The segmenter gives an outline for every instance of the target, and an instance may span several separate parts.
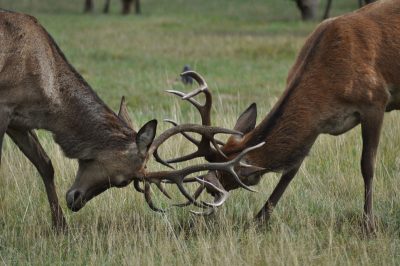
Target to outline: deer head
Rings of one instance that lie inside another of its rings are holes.
[[[118,116],[131,130],[130,139],[122,148],[108,149],[97,152],[95,158],[85,160],[79,159],[79,166],[76,178],[72,186],[67,193],[66,197],[68,206],[71,210],[76,211],[80,210],[89,200],[111,187],[123,187],[129,184],[135,177],[143,175],[145,166],[148,156],[148,150],[156,134],[157,120],[152,120],[148,122],[136,133],[133,128],[132,123],[128,115],[125,101],[123,97],[122,99]]]

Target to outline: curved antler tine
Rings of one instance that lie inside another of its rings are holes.
[[[158,148],[154,151],[153,155],[156,161],[161,164],[172,169],[176,169],[166,161],[165,161],[159,156],[158,152]]]
[[[200,152],[198,151],[192,153],[187,155],[172,159],[166,161],[162,159],[161,158],[158,153],[158,148],[154,151],[154,156],[157,162],[158,162],[173,169],[175,168],[169,164],[174,163],[176,163],[193,159],[201,156]],[[180,132],[184,137],[197,146],[201,143],[197,140],[190,136],[185,132]],[[174,121],[169,119],[168,119],[164,119],[164,121],[173,124],[175,127],[179,125]]]
[[[212,139],[211,142],[213,146],[217,151],[220,155],[226,159],[228,159],[228,157],[223,153],[215,139]]]
[[[266,142],[262,142],[254,146],[248,148],[244,150],[230,162],[225,163],[228,167],[226,170],[232,174],[236,182],[243,188],[252,192],[257,192],[257,191],[249,187],[243,183],[237,174],[234,169],[234,165],[237,163],[241,164],[240,163],[240,160],[249,152],[254,150],[264,145],[265,143]],[[262,169],[261,167],[260,170]]]
[[[193,195],[193,197],[196,201],[197,199],[201,194],[204,191],[205,187],[204,185],[200,184],[200,186],[198,187]],[[173,206],[178,207],[183,207],[188,206],[192,204],[190,201],[186,201],[185,203],[175,204],[171,205]]]
[[[191,142],[197,146],[198,144],[199,146],[200,141],[197,140],[189,135],[185,132],[181,132],[182,135]],[[164,119],[164,121],[170,123],[176,127],[177,125],[178,127],[178,123],[170,119]]]
[[[153,211],[158,212],[164,213],[165,211],[156,207],[153,202],[152,199],[151,194],[151,190],[150,183],[146,182],[145,183],[145,187],[144,191],[145,199],[148,205]]]
[[[166,161],[161,158],[158,153],[158,148],[154,151],[153,155],[157,162],[172,169],[176,169],[169,163],[175,163],[188,160],[195,158],[196,158],[197,154],[194,157],[194,153],[182,157],[176,158],[172,160],[166,160]],[[191,142],[197,146],[200,142],[190,136],[186,133],[185,132],[181,132],[182,135]],[[175,121],[168,119],[164,119],[164,121],[170,123],[176,127],[178,125]]]
[[[189,93],[185,94],[186,95],[182,97],[182,100],[189,100],[201,93],[203,93],[208,92],[208,88],[203,86]]]
[[[199,111],[202,106],[198,101],[192,98],[183,98],[186,97],[186,94],[182,92],[174,90],[166,90],[166,92],[176,95],[180,97],[181,97],[182,100],[186,100],[190,102],[193,106],[194,105]]]
[[[252,151],[259,148],[265,144],[265,142],[262,142],[258,144],[245,149],[237,156],[236,156],[234,160],[231,160],[236,163],[241,161],[240,160],[245,156],[245,155],[251,151]]]
[[[253,192],[257,192],[257,191],[244,184],[239,177],[235,171],[234,172],[233,166],[232,166],[229,172],[232,174],[235,180],[239,185],[241,187],[249,191]]]
[[[221,189],[214,184],[210,182],[199,177],[195,177],[196,180],[200,183],[204,185],[207,184],[209,185],[214,189],[221,193],[226,193],[227,191]],[[203,176],[205,175],[201,176],[201,177],[205,177]]]
[[[218,200],[217,195],[214,199],[214,203],[210,203],[208,202],[202,201],[203,204],[209,207],[218,207],[222,205],[225,202],[229,195],[229,192],[216,186],[216,185],[211,182],[208,181],[200,178],[200,177],[195,178],[201,183],[210,185],[212,188],[219,192],[219,195],[221,195]]]
[[[174,135],[183,132],[188,132],[197,133],[210,139],[211,139],[217,134],[231,134],[244,135],[241,132],[234,130],[218,127],[205,126],[201,125],[191,124],[185,124],[179,125],[171,128],[165,131],[159,136],[154,140],[148,152],[149,154],[153,154],[155,150],[163,143],[168,139]]]
[[[155,182],[155,183],[158,188],[167,198],[171,199],[171,197],[165,189],[164,184],[159,181],[157,182]]]
[[[207,208],[206,210],[201,212],[190,210],[189,211],[190,213],[201,216],[208,216],[213,214],[214,212],[215,214],[215,209],[217,208]]]
[[[191,71],[182,72],[180,75],[183,76],[188,76],[196,80],[196,82],[202,87],[208,88],[206,87],[208,87],[206,82],[204,78],[199,74],[196,72],[191,70]]]
[[[183,180],[183,183],[190,183],[197,182],[197,179],[193,177],[194,178],[188,178]],[[163,183],[169,184],[174,183],[173,181],[166,179],[167,180],[162,180],[162,184]]]
[[[183,182],[176,182],[176,184],[178,187],[178,188],[180,191],[192,204],[196,202],[196,201],[187,191],[184,187],[183,184]]]
[[[145,190],[140,187],[140,181],[136,179],[133,181],[133,185],[135,189],[135,190],[141,193],[145,193]]]
[[[222,193],[221,192],[220,197],[216,197],[213,203],[210,203],[204,202],[202,203],[210,207],[218,207],[222,205],[226,200],[229,196],[229,192],[225,192],[227,193]]]
[[[175,163],[191,160],[198,157],[200,157],[203,155],[198,151],[196,151],[196,152],[176,158],[168,160],[166,161],[169,163]]]

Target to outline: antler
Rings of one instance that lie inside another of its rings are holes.
[[[209,162],[214,159],[214,154],[218,153],[227,159],[227,158],[220,149],[219,144],[224,145],[215,139],[215,134],[233,134],[242,135],[241,132],[224,128],[211,126],[211,122],[210,115],[212,103],[212,96],[208,89],[206,82],[200,75],[193,71],[189,71],[181,74],[183,76],[189,76],[197,81],[200,86],[199,88],[187,94],[178,91],[170,90],[167,92],[177,95],[190,102],[200,112],[202,125],[190,124],[179,125],[173,121],[166,120],[175,126],[167,130],[155,139],[148,150],[148,155],[153,155],[157,161],[171,168],[173,168],[169,163],[180,162],[203,156],[209,163],[202,164],[191,166],[178,170],[151,172],[145,172],[142,181],[145,181],[145,188],[141,189],[138,182],[134,183],[136,189],[145,194],[145,198],[151,209],[158,211],[163,211],[154,206],[151,197],[150,183],[155,183],[164,194],[169,197],[160,183],[175,183],[180,191],[188,201],[182,204],[177,204],[177,206],[186,206],[192,204],[198,207],[207,209],[204,213],[212,213],[214,208],[222,205],[227,198],[229,194],[217,180],[211,181],[204,180],[204,176],[187,179],[186,177],[196,172],[209,171],[224,171],[230,173],[238,184],[249,191],[256,192],[243,183],[235,171],[235,166],[248,167],[250,166],[241,163],[241,159],[249,152],[262,146],[264,142],[246,149],[233,159],[226,162]],[[164,142],[174,135],[180,133],[197,147],[197,151],[191,154],[170,160],[166,161],[162,160],[158,155],[157,150]],[[201,202],[197,202],[198,197],[206,187],[214,191],[216,195],[213,203]],[[182,184],[188,182],[199,182],[200,186],[196,191],[193,196],[189,194]],[[203,92],[206,98],[204,105],[191,98]],[[198,141],[186,133],[196,133],[201,135],[201,140]]]
[[[209,90],[206,82],[203,77],[199,74],[193,71],[188,71],[181,74],[181,76],[188,76],[194,79],[198,83],[200,87],[191,92],[187,94],[179,91],[173,90],[166,90],[170,93],[179,96],[182,100],[186,100],[192,104],[199,112],[201,117],[203,127],[204,126],[211,126],[211,118],[212,96]],[[202,136],[200,141],[197,140],[188,135],[184,132],[181,133],[192,143],[197,146],[197,151],[187,155],[180,157],[168,160],[161,159],[156,149],[154,156],[156,161],[171,168],[173,168],[169,163],[174,163],[181,162],[193,159],[199,157],[204,157],[208,162],[211,157],[212,158],[216,151],[225,158],[227,158],[225,154],[220,149],[219,145],[223,145],[223,143],[215,139],[214,136],[210,138],[210,137],[203,135]],[[201,93],[204,93],[206,99],[203,105],[196,101],[193,97]],[[165,120],[171,123],[175,126],[178,124],[171,120]],[[215,148],[213,149],[210,144]]]
[[[243,183],[235,171],[235,166],[242,165],[240,161],[247,153],[262,146],[265,142],[259,144],[248,148],[244,150],[232,160],[226,162],[210,163],[201,164],[187,167],[182,169],[169,171],[146,172],[143,178],[149,186],[147,182],[156,183],[167,180],[170,182],[175,183],[180,191],[187,199],[189,203],[201,208],[212,207],[217,207],[223,204],[228,196],[228,192],[224,190],[218,185],[199,178],[194,179],[202,184],[210,185],[213,190],[215,190],[224,196],[214,200],[215,203],[197,202],[195,197],[198,197],[197,193],[200,195],[201,191],[197,190],[194,197],[187,192],[183,185],[185,181],[186,176],[197,172],[208,171],[222,171],[229,172],[240,186],[250,191],[257,192]],[[161,211],[152,204],[150,189],[145,187],[145,196],[150,208],[157,211]],[[173,132],[178,133],[180,128],[184,127],[187,125],[182,125],[169,129]],[[159,138],[164,139],[162,134]],[[150,150],[156,148],[152,146]],[[158,139],[157,139],[152,143],[154,144]]]

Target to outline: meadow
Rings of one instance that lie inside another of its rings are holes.
[[[257,188],[258,194],[242,190],[234,191],[226,203],[213,217],[197,217],[188,212],[192,207],[182,209],[169,207],[170,202],[156,192],[155,201],[168,210],[165,214],[154,213],[147,206],[142,195],[136,192],[132,186],[120,189],[111,189],[92,200],[79,213],[73,213],[66,208],[65,193],[74,180],[77,163],[66,158],[47,132],[39,131],[40,141],[51,158],[55,169],[57,190],[69,227],[68,233],[58,234],[52,230],[49,209],[43,184],[37,171],[9,139],[5,138],[0,176],[0,262],[5,265],[112,265],[116,264],[141,265],[400,265],[400,156],[396,155],[400,145],[400,115],[395,112],[386,115],[379,149],[374,187],[374,204],[378,230],[375,236],[367,237],[362,233],[363,183],[359,166],[362,144],[359,126],[340,137],[320,136],[275,210],[269,223],[262,226],[252,223],[253,216],[262,206],[278,181],[279,174],[266,174]],[[199,116],[190,105],[164,93],[165,89],[192,90],[179,82],[179,74],[186,63],[205,77],[214,96],[213,123],[232,129],[239,114],[254,101],[258,106],[258,122],[266,115],[285,88],[287,74],[307,36],[319,22],[303,23],[293,1],[286,0],[208,0],[204,1],[184,0],[142,0],[143,15],[121,16],[119,2],[113,1],[110,15],[100,14],[102,1],[95,1],[96,6],[94,14],[82,14],[83,1],[19,0],[0,0],[0,7],[33,14],[54,38],[70,61],[100,96],[113,110],[117,110],[121,96],[126,95],[130,112],[136,129],[151,119],[172,118],[180,122],[199,122]],[[178,137],[163,146],[163,157],[173,157],[190,151],[192,147]],[[333,14],[338,15],[356,9],[357,1],[336,0],[333,7]],[[184,201],[174,187],[168,187],[174,196],[173,202]],[[151,161],[150,169],[161,169],[159,165]],[[160,123],[159,132],[170,126]]]

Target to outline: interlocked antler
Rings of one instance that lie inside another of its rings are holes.
[[[224,190],[221,186],[215,184],[197,177],[194,179],[202,184],[211,186],[211,188],[220,193],[216,197],[213,203],[197,202],[196,199],[199,196],[203,189],[198,188],[194,196],[190,195],[184,187],[185,179],[188,175],[199,172],[206,171],[224,171],[230,173],[242,187],[250,191],[254,192],[256,191],[242,183],[239,177],[235,171],[235,166],[242,165],[240,161],[247,153],[264,145],[264,142],[244,150],[232,160],[226,162],[208,163],[191,166],[178,170],[151,172],[147,172],[143,178],[146,181],[145,186],[145,194],[146,200],[150,207],[151,208],[156,211],[162,211],[155,207],[152,202],[150,190],[148,182],[154,183],[158,183],[166,180],[176,184],[181,193],[187,198],[188,202],[183,205],[187,205],[192,204],[198,207],[204,208],[211,207],[217,207],[223,204],[228,196],[228,192]],[[179,129],[187,125],[182,125],[169,129],[171,130],[175,129],[175,134],[179,133]],[[154,149],[157,147],[151,147],[149,150]],[[163,142],[159,142],[159,146]]]
[[[197,73],[193,71],[188,71],[181,74],[181,76],[188,76],[194,79],[199,84],[199,88],[187,94],[179,91],[173,90],[167,90],[167,92],[171,93],[178,96],[183,100],[186,100],[192,104],[199,112],[201,117],[202,125],[205,126],[211,126],[211,119],[212,97],[207,84],[203,77]],[[156,161],[171,168],[170,163],[174,163],[181,162],[189,160],[200,157],[204,157],[208,162],[212,157],[217,152],[225,158],[227,157],[221,150],[219,146],[225,144],[213,138],[204,135],[203,134],[200,141],[193,138],[184,132],[181,133],[192,143],[197,146],[197,151],[187,155],[180,157],[174,159],[166,160],[161,159],[156,149],[154,156]],[[204,93],[206,99],[203,105],[194,99],[192,98],[201,93]],[[175,126],[178,126],[174,121],[170,120],[165,120],[171,123]],[[210,144],[215,148],[213,149]]]
[[[206,82],[200,75],[193,71],[190,71],[180,74],[195,79],[200,86],[199,88],[187,94],[177,91],[171,90],[167,92],[177,95],[190,102],[200,113],[202,121],[202,125],[190,124],[177,125],[174,121],[168,121],[175,126],[167,130],[154,140],[148,151],[149,157],[153,154],[157,161],[169,167],[173,168],[169,163],[181,162],[193,159],[193,158],[202,157],[209,161],[218,153],[224,157],[222,158],[227,158],[220,149],[219,146],[224,144],[215,139],[215,134],[233,134],[242,135],[242,133],[237,131],[218,127],[212,127],[210,115],[212,103],[212,96],[208,89]],[[151,197],[150,183],[155,183],[164,194],[169,197],[160,183],[175,183],[182,194],[187,198],[188,202],[175,206],[186,206],[192,204],[198,207],[204,208],[208,208],[204,213],[212,213],[211,209],[222,205],[229,195],[218,181],[205,180],[203,176],[188,179],[186,177],[194,173],[205,171],[222,171],[229,172],[240,186],[250,191],[255,191],[244,184],[235,171],[235,167],[239,166],[244,167],[248,166],[240,162],[243,157],[249,152],[265,144],[261,143],[257,145],[244,150],[232,160],[225,162],[211,162],[203,164],[191,166],[178,170],[151,172],[146,172],[143,177],[145,184],[145,188],[141,189],[138,182],[134,183],[136,189],[145,194],[145,198],[151,209],[157,211],[163,211],[154,206]],[[179,133],[184,135],[188,140],[197,146],[197,151],[191,154],[170,160],[166,161],[162,160],[158,155],[157,150],[164,142],[174,135]],[[200,202],[196,201],[198,197],[204,190],[205,186],[215,192],[214,203]],[[200,186],[196,191],[193,196],[189,194],[182,184],[188,182],[199,182]],[[203,92],[206,98],[204,105],[191,98]],[[196,133],[201,135],[201,140],[199,141],[191,137],[186,133]]]

